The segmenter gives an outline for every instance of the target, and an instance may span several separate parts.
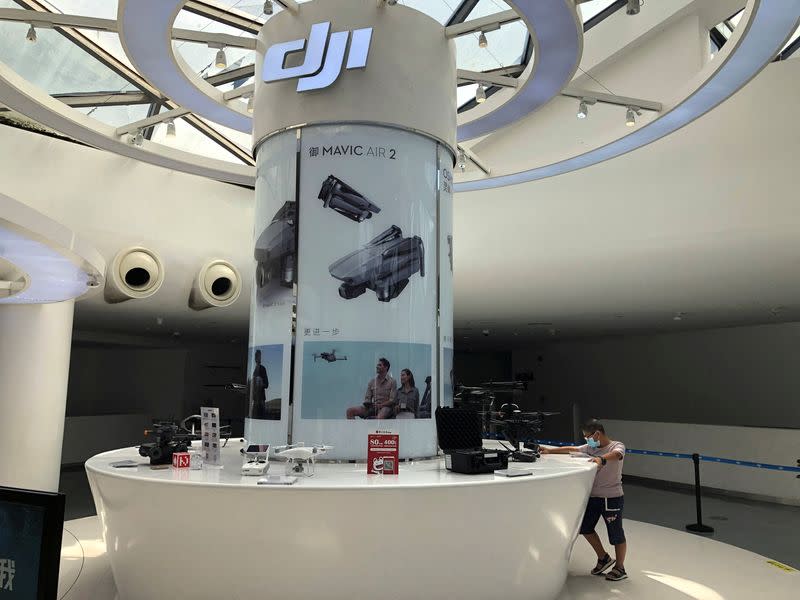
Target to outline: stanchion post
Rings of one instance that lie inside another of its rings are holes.
[[[695,483],[696,512],[697,516],[697,522],[695,523],[686,525],[686,529],[691,532],[705,534],[715,533],[713,528],[702,523],[701,489],[700,480],[700,456],[698,453],[694,453],[692,457],[694,465]]]

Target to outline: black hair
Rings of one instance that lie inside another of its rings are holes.
[[[390,367],[390,363],[386,358],[382,357],[380,359],[379,357],[379,362],[383,363],[388,371]]]
[[[598,431],[603,434],[605,434],[605,430],[603,424],[599,420],[595,419],[591,419],[585,423],[582,428],[582,432],[586,433],[591,435]]]

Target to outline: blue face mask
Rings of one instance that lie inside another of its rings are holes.
[[[599,448],[600,446],[600,442],[591,438],[585,438],[588,445],[592,448]]]

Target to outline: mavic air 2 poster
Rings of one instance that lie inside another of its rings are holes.
[[[298,280],[297,341],[294,377],[295,383],[294,438],[300,442],[333,444],[332,458],[357,458],[365,456],[367,434],[379,430],[400,433],[402,456],[435,455],[435,429],[431,414],[438,401],[437,279],[438,143],[424,136],[396,129],[362,125],[332,125],[305,128],[301,135]]]
[[[248,416],[245,426],[245,437],[253,443],[272,443],[276,440],[285,440],[288,432],[288,405],[291,362],[292,314],[295,297],[296,275],[297,140],[295,132],[287,132],[267,140],[259,149],[257,160],[257,177],[253,245],[251,313],[246,390]]]
[[[453,363],[454,353],[453,324],[453,249],[454,245],[453,228],[453,157],[449,150],[440,145],[438,150],[439,160],[438,201],[439,211],[438,215],[439,227],[439,270],[440,316],[439,322],[441,379],[439,383],[441,406],[453,407],[455,376]]]

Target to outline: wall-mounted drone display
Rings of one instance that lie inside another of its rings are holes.
[[[359,223],[371,218],[375,213],[379,213],[381,209],[353,188],[334,175],[330,175],[323,183],[318,198],[323,201],[323,207],[329,208],[350,219]]]
[[[257,262],[256,273],[257,298],[260,304],[265,304],[275,293],[283,288],[291,289],[296,280],[296,201],[287,201],[274,216],[271,222],[258,237],[255,246],[254,257]]]
[[[398,297],[408,284],[411,276],[419,271],[421,277],[425,277],[425,254],[422,239],[418,236],[404,238],[401,230],[397,225],[393,225],[361,248],[351,253],[330,265],[329,272],[333,277],[342,281],[339,291],[341,297],[348,300],[359,297],[369,289],[375,292],[379,301],[388,302]]]

